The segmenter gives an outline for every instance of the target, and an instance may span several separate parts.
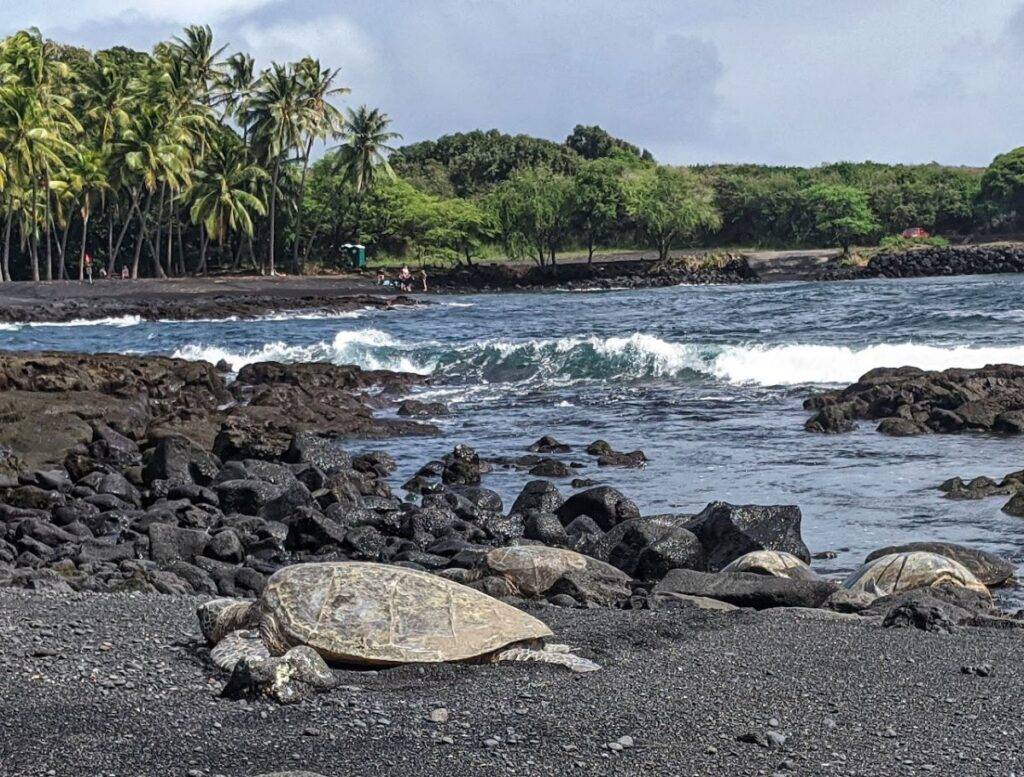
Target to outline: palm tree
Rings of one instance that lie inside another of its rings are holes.
[[[146,110],[135,116],[131,127],[125,131],[114,146],[115,158],[114,164],[123,164],[132,176],[130,186],[131,210],[138,218],[140,227],[132,262],[131,276],[137,279],[142,243],[149,238],[149,219],[153,203],[153,196],[158,188],[169,187],[175,193],[189,182],[191,159],[189,144],[192,139],[187,127],[178,117],[169,121],[158,110]],[[154,272],[158,278],[165,276],[155,245],[150,245],[153,251]]]
[[[201,230],[201,252],[197,271],[201,273],[206,271],[206,255],[209,239],[217,240],[222,250],[226,233],[239,231],[251,239],[254,233],[253,214],[265,215],[267,210],[262,200],[256,193],[259,184],[267,180],[268,174],[252,161],[247,150],[239,139],[225,130],[212,145],[200,169],[195,172],[195,180],[189,192],[192,202],[190,213],[192,223],[199,225]]]
[[[89,223],[95,205],[110,187],[107,160],[103,152],[95,149],[84,148],[65,170],[64,180],[55,182],[54,188],[60,193],[66,193],[75,205],[82,219],[82,228],[78,267],[78,280],[84,280],[84,261],[87,250]],[[64,251],[62,247],[61,254],[62,263]],[[70,227],[70,212],[67,219]],[[63,243],[66,244],[66,231]]]
[[[218,59],[227,47],[223,46],[214,51],[212,30],[209,26],[192,25],[185,28],[182,36],[174,36],[169,48],[174,58],[180,62],[186,75],[195,88],[194,98],[208,105],[212,104],[212,97],[215,86],[221,82],[224,74],[223,65]]]
[[[349,92],[349,88],[333,86],[340,70],[323,68],[318,60],[307,57],[299,61],[294,68],[302,91],[301,98],[305,105],[301,134],[306,138],[302,156],[302,168],[298,191],[298,204],[292,258],[293,272],[300,273],[299,248],[302,236],[303,212],[301,205],[304,199],[310,158],[315,141],[338,138],[344,126],[344,116],[329,100]]]
[[[348,179],[358,194],[373,187],[378,171],[383,171],[387,177],[394,179],[395,175],[388,162],[387,155],[395,149],[387,144],[402,137],[400,134],[387,130],[391,123],[390,117],[378,109],[369,110],[364,104],[354,111],[349,108],[346,132],[347,138],[340,148],[336,161],[337,167]]]
[[[269,203],[269,227],[268,270],[270,275],[276,274],[275,265],[277,208],[277,199],[283,164],[287,162],[287,155],[299,144],[308,109],[301,97],[301,87],[293,67],[276,64],[262,74],[247,108],[246,124],[251,125],[253,141],[271,172]]]

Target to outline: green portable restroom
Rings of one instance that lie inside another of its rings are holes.
[[[348,255],[349,259],[349,264],[352,269],[362,269],[366,267],[366,249],[364,245],[360,244],[344,244],[342,247]]]

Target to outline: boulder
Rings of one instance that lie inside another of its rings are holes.
[[[584,515],[589,517],[605,532],[623,521],[641,517],[637,506],[616,489],[609,486],[599,486],[576,494],[568,498],[556,512],[563,525],[567,526],[575,519]]]
[[[838,585],[831,581],[807,581],[745,573],[708,573],[691,570],[673,569],[652,590],[652,597],[681,595],[700,596],[727,602],[736,606],[763,609],[774,607],[820,607],[831,594],[838,589]]]
[[[757,550],[776,550],[790,553],[806,563],[810,562],[810,554],[801,537],[801,511],[794,505],[772,506],[750,505],[734,505],[724,502],[712,502],[700,513],[687,522],[684,527],[696,535],[705,551],[708,571],[717,571],[744,554]]]
[[[525,514],[534,511],[545,513],[555,513],[564,504],[564,499],[554,484],[547,480],[533,480],[526,484],[512,505],[511,512]]]
[[[195,559],[203,553],[210,539],[209,535],[205,531],[190,529],[162,523],[152,523],[148,529],[150,558],[162,566],[168,566],[178,561],[193,563]]]
[[[160,439],[149,453],[149,458],[143,469],[143,480],[148,486],[155,480],[166,480],[192,482],[205,487],[212,483],[220,468],[220,463],[213,455],[201,449],[189,440],[181,436],[169,435]]]

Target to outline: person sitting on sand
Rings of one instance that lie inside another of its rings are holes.
[[[126,280],[130,278],[129,271],[127,265],[123,265],[121,272],[121,279]]]
[[[427,276],[425,269],[421,269],[420,273],[422,284],[422,290],[425,294],[428,291]]]
[[[403,266],[399,274],[399,286],[401,290],[407,292],[411,291],[411,286],[412,276],[407,266]]]

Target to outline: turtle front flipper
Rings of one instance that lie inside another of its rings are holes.
[[[211,659],[218,668],[231,672],[242,659],[253,661],[265,660],[270,658],[270,653],[260,637],[258,632],[250,630],[235,630],[226,635],[211,649],[210,654]]]
[[[568,646],[562,645],[550,645],[542,648],[513,647],[502,650],[494,654],[493,661],[529,661],[559,665],[564,667],[575,673],[585,673],[601,669],[600,665],[588,659],[576,655],[570,652]]]

